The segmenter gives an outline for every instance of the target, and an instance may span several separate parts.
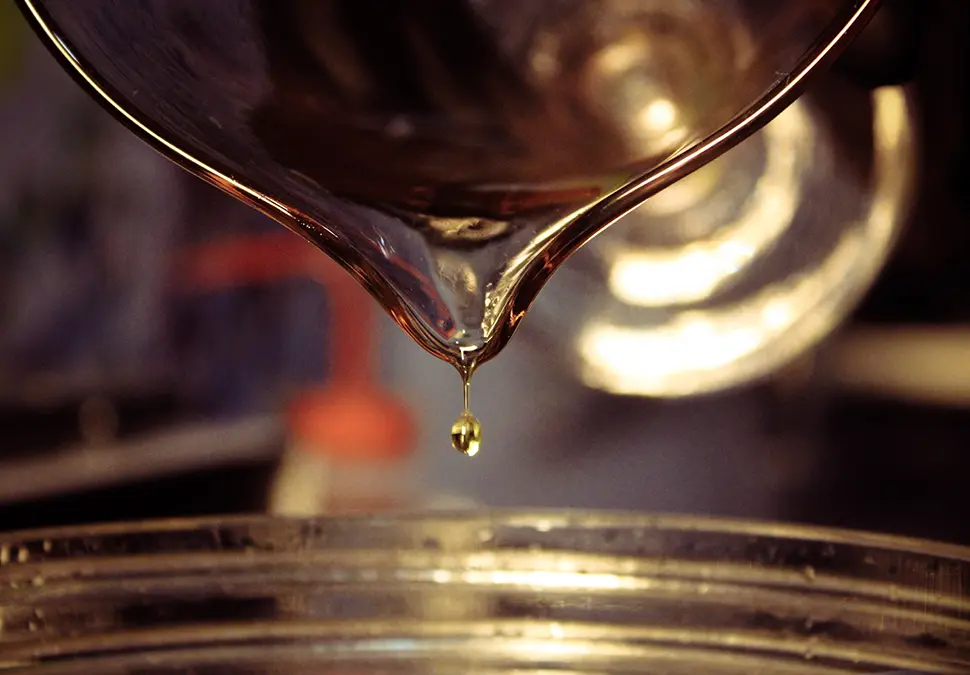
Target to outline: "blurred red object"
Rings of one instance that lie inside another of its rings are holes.
[[[196,245],[183,252],[177,272],[180,284],[196,292],[201,292],[290,278],[309,278],[319,283],[327,295],[333,321],[330,334],[330,379],[324,386],[305,389],[289,403],[286,418],[291,434],[310,448],[315,448],[335,459],[373,461],[402,458],[413,450],[415,435],[414,423],[407,407],[396,397],[380,388],[376,381],[374,361],[376,325],[373,301],[352,277],[319,251],[288,231],[254,235]]]

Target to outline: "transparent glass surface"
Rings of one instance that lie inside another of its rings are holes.
[[[651,195],[742,140],[793,100],[809,74],[831,58],[872,15],[876,0],[532,0],[528,2],[327,0],[19,0],[40,35],[79,81],[132,129],[183,166],[274,217],[319,246],[350,270],[427,350],[447,360],[484,362],[502,348],[536,294],[557,265],[598,231]]]
[[[914,102],[897,86],[870,91],[833,77],[820,79],[808,93],[741,145],[642,204],[563,264],[532,308],[525,330],[548,347],[543,352],[564,363],[588,386],[620,394],[670,397],[696,395],[738,386],[776,371],[823,339],[848,315],[879,274],[910,211],[918,166]]]
[[[709,675],[880,673],[905,670],[927,673],[970,673],[970,549],[873,535],[678,517],[552,512],[353,518],[308,521],[252,519],[169,522],[0,535],[0,670],[18,673],[152,674],[491,673],[631,673]]]

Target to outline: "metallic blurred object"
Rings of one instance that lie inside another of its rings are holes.
[[[228,421],[175,425],[129,438],[103,443],[76,443],[22,457],[0,459],[0,505],[39,500],[65,494],[84,492],[241,464],[275,460],[281,454],[285,441],[285,423],[273,414]]]
[[[848,314],[876,278],[909,211],[916,171],[912,104],[903,88],[880,88],[869,94],[842,89],[828,97],[824,90],[800,100],[744,144],[651,199],[589,245],[561,269],[533,310],[532,330],[564,349],[570,365],[588,386],[619,394],[671,397],[695,395],[741,385],[774,372],[828,335]],[[859,110],[866,110],[871,123],[860,127]]]
[[[935,405],[952,408],[970,408],[970,327],[963,324],[946,326],[934,325],[855,328],[840,336],[821,356],[816,366],[816,374],[822,384],[853,392],[920,405]]]

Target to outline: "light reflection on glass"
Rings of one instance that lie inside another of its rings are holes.
[[[718,228],[712,236],[680,247],[633,247],[615,250],[610,261],[609,286],[611,294],[626,304],[642,307],[655,307],[693,302],[709,297],[741,270],[755,260],[783,235],[793,219],[801,199],[801,170],[811,157],[813,138],[812,128],[802,104],[794,104],[764,130],[766,158],[763,170],[738,216]],[[730,169],[732,158],[730,154],[718,160],[722,174]],[[642,227],[651,227],[650,219],[643,221]],[[709,218],[711,214],[701,213],[698,217]],[[696,183],[701,190],[708,186]],[[688,210],[683,217],[691,218]]]
[[[585,322],[575,342],[583,379],[589,386],[621,394],[683,396],[725,387],[762,375],[790,359],[832,330],[876,276],[893,242],[908,198],[912,153],[906,96],[900,89],[887,88],[876,91],[873,98],[877,154],[868,205],[859,222],[848,221],[831,251],[818,263],[730,302],[669,313],[663,323],[632,323],[628,314],[623,321],[607,312]],[[629,305],[672,304],[676,299],[703,298],[732,270],[744,265],[748,254],[783,233],[773,232],[771,219],[798,207],[781,194],[779,184],[770,189],[748,224],[733,231],[738,239],[725,238],[716,247],[665,256],[654,253],[615,254],[609,288],[617,299]]]

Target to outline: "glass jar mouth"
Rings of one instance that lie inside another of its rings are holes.
[[[558,511],[536,512],[501,511],[291,520],[263,517],[167,521],[0,534],[0,671],[59,673],[193,672],[284,673],[435,670],[468,672],[797,673],[881,672],[905,669],[928,673],[970,672],[970,548],[874,534],[692,517]]]

